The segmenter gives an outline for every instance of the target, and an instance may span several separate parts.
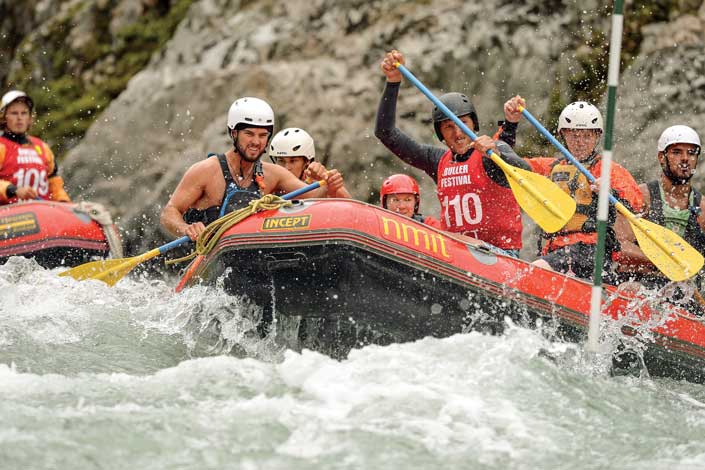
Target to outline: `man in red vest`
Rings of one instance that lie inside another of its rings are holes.
[[[445,148],[420,144],[397,128],[395,124],[396,102],[402,76],[395,64],[405,62],[402,54],[395,50],[385,55],[380,67],[388,80],[378,109],[375,134],[390,151],[407,163],[426,172],[437,184],[437,193],[441,207],[441,225],[443,230],[476,238],[517,256],[522,246],[522,225],[520,209],[502,170],[486,156],[486,151],[492,149],[511,165],[530,170],[530,166],[514,153],[511,147],[515,141],[517,123],[520,117],[519,106],[525,104],[519,95],[509,100],[504,107],[506,120],[498,137],[480,136],[474,142],[451,120],[440,109],[434,108],[432,118],[437,137],[445,144]],[[460,93],[446,93],[439,100],[464,123],[475,132],[479,132],[479,120],[475,109],[468,97]]]
[[[58,175],[58,168],[53,153],[47,144],[38,138],[28,135],[32,122],[33,100],[22,91],[13,90],[5,94],[0,101],[0,168],[0,204],[13,203],[23,199],[40,199],[66,202],[71,201],[64,189],[63,179]]]

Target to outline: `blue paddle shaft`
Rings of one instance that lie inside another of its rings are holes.
[[[450,119],[474,141],[479,137],[464,123],[446,106],[422,83],[402,64],[398,64],[397,67],[404,77],[412,83]],[[492,154],[492,150],[488,150],[486,155],[491,156]]]
[[[192,240],[188,236],[184,236],[180,238],[172,241],[159,247],[159,253],[162,254],[184,244]]]
[[[524,109],[523,108],[522,113],[527,120],[545,137],[575,166],[585,175],[589,182],[594,184],[596,180],[592,174],[543,126],[528,110]],[[612,204],[616,204],[619,201],[610,194],[608,194],[609,200]]]
[[[321,185],[319,181],[315,182],[310,184],[297,190],[291,192],[281,197],[285,200],[290,200],[300,195],[315,189],[319,188]]]
[[[318,181],[317,181],[306,186],[282,196],[282,199],[286,200],[290,200],[300,195],[312,190],[319,188],[322,184]],[[191,241],[190,237],[185,236],[180,238],[163,245],[158,248],[161,255],[177,247],[187,243]]]

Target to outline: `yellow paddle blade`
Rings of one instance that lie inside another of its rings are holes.
[[[70,269],[59,274],[59,276],[70,276],[77,280],[82,280],[91,279],[100,280],[111,286],[113,286],[136,266],[142,262],[152,258],[160,254],[159,249],[156,249],[135,257],[95,261],[83,264]]]
[[[561,229],[572,217],[576,209],[576,202],[571,196],[547,178],[539,174],[512,166],[503,160],[493,151],[491,158],[504,172],[515,197],[519,205],[545,232],[553,233]]]
[[[647,220],[635,216],[619,202],[616,207],[629,221],[633,231],[639,243],[640,248],[646,257],[667,277],[672,281],[683,281],[693,276],[702,269],[705,260],[702,255],[678,235],[672,231]]]

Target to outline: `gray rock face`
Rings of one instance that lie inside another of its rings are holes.
[[[528,98],[531,110],[539,117],[547,110],[550,90],[561,85],[578,66],[566,40],[604,26],[607,20],[598,14],[588,15],[599,3],[591,0],[567,5],[563,2],[490,0],[481,3],[458,0],[416,1],[309,0],[273,1],[202,0],[195,2],[167,47],[137,76],[91,128],[83,142],[69,153],[62,166],[72,193],[110,205],[124,230],[131,250],[140,251],[164,239],[158,227],[158,214],[186,168],[212,151],[223,152],[230,145],[225,133],[226,111],[233,100],[242,96],[258,96],[271,103],[277,115],[277,129],[292,126],[305,128],[314,138],[322,163],[341,170],[354,197],[375,202],[382,179],[393,172],[408,171],[421,181],[424,213],[438,214],[434,183],[419,171],[404,166],[379,143],[373,134],[376,108],[385,81],[378,67],[384,52],[394,47],[406,53],[409,68],[437,94],[454,89],[469,94],[479,110],[482,132],[494,133],[505,100],[517,92]],[[417,91],[405,83],[400,94],[398,126],[420,141],[438,144],[429,121],[432,105]],[[524,123],[522,132],[532,132]]]
[[[644,182],[659,177],[661,173],[657,160],[657,140],[664,129],[672,125],[684,124],[694,128],[700,135],[701,139],[705,140],[705,35],[705,4],[697,15],[684,15],[669,23],[653,24],[643,30],[645,36],[641,54],[622,76],[618,100],[617,140],[615,146],[615,158],[632,171],[637,181]],[[693,181],[701,191],[705,190],[705,169],[701,166]]]
[[[21,42],[23,37],[29,35],[32,31],[43,19],[44,13],[47,9],[55,7],[55,0],[45,0],[41,1],[31,0],[27,0],[24,2],[18,2],[15,0],[0,0],[0,82],[4,82],[13,58],[14,51]]]
[[[567,83],[581,69],[582,39],[609,29],[609,18],[602,15],[598,1],[565,2],[489,0],[479,3],[460,0],[417,1],[307,0],[273,1],[202,0],[195,2],[166,49],[153,57],[149,66],[133,78],[125,92],[109,106],[84,139],[64,160],[63,171],[72,194],[110,205],[123,228],[130,252],[142,251],[167,238],[159,229],[158,214],[186,168],[210,152],[224,152],[230,145],[225,132],[226,111],[233,100],[244,95],[264,98],[275,108],[278,129],[293,126],[305,128],[316,140],[317,154],[326,166],[340,168],[354,197],[375,202],[382,179],[393,172],[409,172],[422,182],[422,212],[437,215],[438,207],[433,182],[417,170],[406,167],[377,141],[373,133],[376,108],[385,81],[378,67],[384,52],[394,47],[406,53],[410,70],[437,94],[450,90],[468,93],[479,110],[482,132],[493,133],[502,114],[502,103],[516,92],[527,98],[529,109],[542,120],[547,115],[551,93],[558,93],[563,101],[569,100]],[[705,14],[696,12],[644,28],[643,52],[623,75],[618,101],[616,159],[642,179],[655,177],[659,168],[654,164],[656,139],[665,126],[681,122],[705,131],[705,90],[702,23]],[[403,84],[398,107],[398,126],[418,140],[437,144],[430,121],[431,103],[410,85]],[[523,122],[519,136],[520,144],[536,132]],[[124,1],[125,19],[141,3]]]

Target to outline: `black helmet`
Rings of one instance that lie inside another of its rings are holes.
[[[476,110],[474,106],[466,95],[455,92],[443,94],[439,99],[455,116],[459,117],[469,115],[474,125],[475,132],[479,131],[479,122]],[[439,125],[443,121],[450,119],[435,105],[432,114],[432,119],[434,123],[434,129],[439,140],[443,140]]]

